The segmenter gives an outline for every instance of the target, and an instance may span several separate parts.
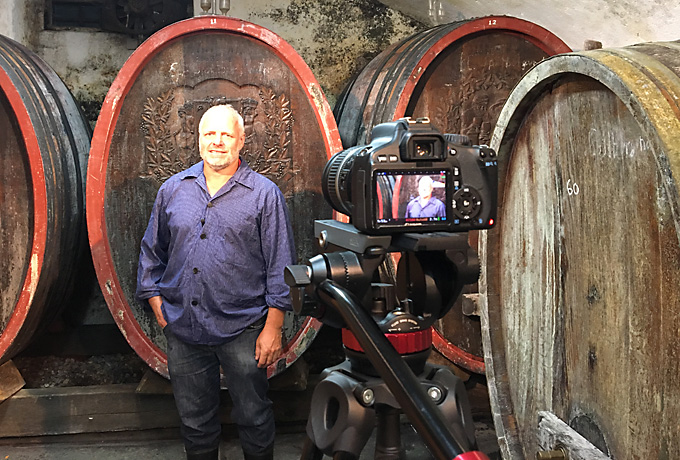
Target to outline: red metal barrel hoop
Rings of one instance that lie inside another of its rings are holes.
[[[0,121],[4,134],[0,163],[0,254],[0,284],[2,291],[0,302],[0,363],[11,358],[28,345],[32,337],[49,323],[60,310],[72,287],[77,264],[84,248],[84,211],[83,174],[90,137],[89,129],[67,88],[52,69],[37,55],[20,44],[0,35]]]
[[[47,199],[45,194],[39,192],[45,190],[45,177],[40,150],[31,119],[21,97],[6,72],[0,67],[0,87],[7,97],[14,111],[23,136],[30,167],[33,184],[33,213],[35,222],[45,222],[47,214]],[[47,234],[46,226],[34,226],[31,240],[30,262],[18,301],[10,319],[0,338],[0,356],[5,356],[12,345],[17,335],[26,321],[35,292],[37,282],[41,275]]]
[[[465,21],[434,44],[422,57],[407,80],[403,90],[400,94],[394,114],[394,120],[405,116],[410,99],[423,74],[422,69],[427,69],[437,56],[444,50],[460,39],[469,37],[482,32],[502,32],[521,37],[542,50],[548,55],[570,52],[572,50],[563,41],[546,29],[532,22],[508,16],[489,16]]]

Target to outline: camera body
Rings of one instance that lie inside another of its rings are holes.
[[[424,233],[437,231],[456,232],[490,228],[495,224],[497,193],[497,160],[495,152],[487,146],[471,146],[465,136],[442,134],[432,126],[427,118],[415,119],[404,118],[375,126],[372,132],[372,142],[367,145],[352,147],[334,155],[324,169],[322,183],[325,198],[337,211],[351,216],[351,222],[358,230],[370,234],[390,234],[406,232]]]

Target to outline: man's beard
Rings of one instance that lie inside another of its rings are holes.
[[[230,152],[223,154],[214,154],[208,151],[201,155],[201,156],[205,163],[209,165],[212,169],[216,171],[220,171],[232,165],[238,156]]]

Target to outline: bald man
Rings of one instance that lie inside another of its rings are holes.
[[[199,148],[202,161],[168,179],[159,190],[142,243],[138,270],[137,297],[148,302],[167,339],[168,368],[177,406],[182,422],[181,430],[188,460],[218,460],[221,431],[218,411],[220,399],[220,365],[223,371],[233,404],[232,419],[237,425],[245,460],[273,459],[274,419],[271,402],[267,396],[268,385],[266,367],[276,361],[281,353],[284,312],[292,309],[288,288],[283,279],[284,266],[294,263],[294,244],[285,199],[275,184],[252,170],[238,155],[245,142],[243,119],[230,105],[219,105],[206,111],[199,124]]]
[[[418,189],[419,196],[411,200],[407,206],[405,218],[441,217],[442,219],[446,214],[444,203],[440,200],[432,196],[434,182],[432,178],[428,176],[420,177]]]

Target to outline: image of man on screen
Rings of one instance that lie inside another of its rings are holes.
[[[407,206],[405,218],[433,218],[437,217],[442,218],[446,218],[445,206],[442,201],[432,196],[434,186],[434,182],[432,178],[428,176],[424,176],[419,180],[418,187],[419,196],[412,199]]]

